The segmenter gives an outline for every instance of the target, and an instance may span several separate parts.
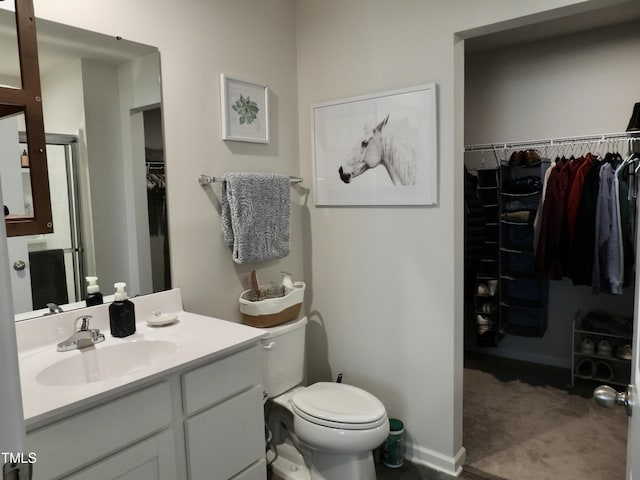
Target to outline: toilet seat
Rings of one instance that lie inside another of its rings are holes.
[[[324,382],[318,382],[298,392],[291,397],[291,406],[294,413],[306,420],[319,425],[332,428],[350,430],[364,430],[378,427],[387,421],[386,411],[383,404],[374,396],[362,389],[347,384]]]

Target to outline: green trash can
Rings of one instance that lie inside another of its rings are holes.
[[[384,465],[391,468],[398,468],[404,465],[404,426],[401,420],[390,418],[390,431],[387,438],[383,444],[382,459]]]

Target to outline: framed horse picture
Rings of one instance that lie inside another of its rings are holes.
[[[351,205],[434,205],[437,201],[438,150],[437,145],[437,88],[435,83],[312,105],[312,150],[314,167],[315,201],[317,206]]]

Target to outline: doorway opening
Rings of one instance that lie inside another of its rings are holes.
[[[149,223],[149,239],[150,243],[152,283],[154,292],[167,290],[171,288],[171,276],[168,227],[166,194],[167,188],[167,180],[165,164],[163,131],[162,124],[162,112],[161,107],[143,111],[146,178],[147,186],[147,199]]]
[[[509,479],[575,478],[624,480],[627,419],[623,410],[600,410],[589,397],[595,386],[609,382],[619,390],[630,380],[632,362],[622,351],[632,343],[633,332],[608,332],[588,330],[586,320],[601,314],[633,322],[635,315],[633,280],[620,295],[603,291],[593,296],[592,285],[575,286],[572,278],[564,273],[551,281],[547,270],[540,276],[536,255],[539,238],[534,236],[533,222],[542,204],[540,200],[546,169],[557,157],[577,160],[591,154],[602,157],[611,150],[627,155],[628,142],[580,142],[574,137],[624,132],[638,90],[625,81],[604,82],[611,89],[603,93],[601,79],[611,62],[626,58],[640,46],[638,12],[632,13],[628,4],[615,10],[596,11],[519,29],[492,34],[465,41],[465,142],[466,192],[480,211],[474,224],[467,223],[466,253],[474,246],[470,233],[483,239],[471,253],[477,260],[465,269],[465,324],[464,445],[467,451],[467,469]],[[525,158],[531,149],[538,158]],[[576,24],[590,30],[573,31]],[[636,76],[639,68],[630,66]]]

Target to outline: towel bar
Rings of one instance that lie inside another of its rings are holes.
[[[199,175],[199,182],[201,186],[205,186],[212,183],[221,182],[225,182],[224,178],[204,175]],[[303,182],[303,178],[299,177],[289,176],[291,184],[295,184]]]

